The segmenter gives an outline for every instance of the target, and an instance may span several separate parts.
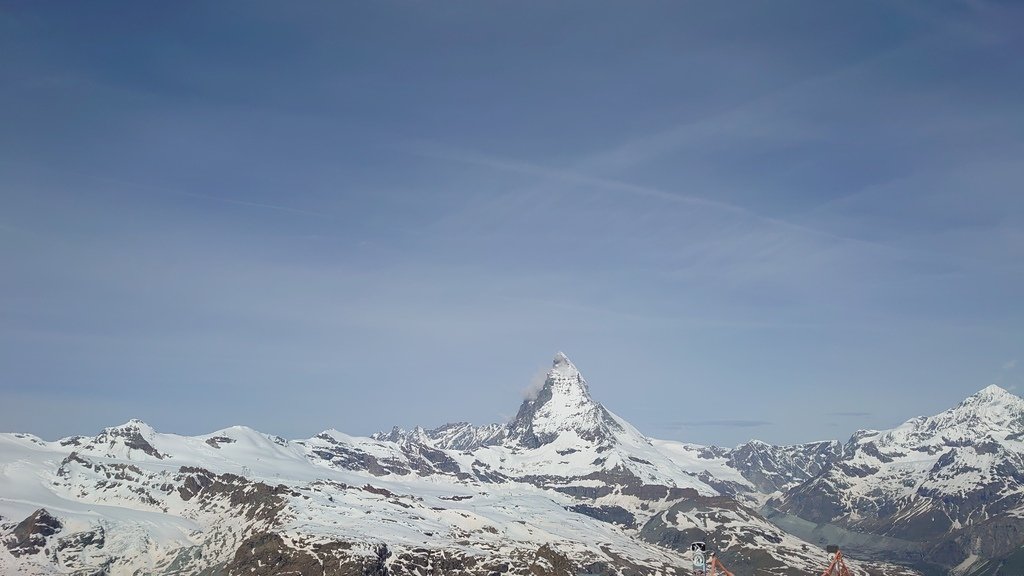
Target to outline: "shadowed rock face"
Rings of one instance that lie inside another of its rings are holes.
[[[287,545],[280,535],[271,533],[262,533],[251,536],[241,544],[231,562],[224,568],[224,573],[229,576],[275,576],[283,574],[322,574],[326,576],[388,576],[389,573],[384,563],[389,555],[386,546],[382,546],[376,556],[366,557],[350,553],[353,545],[341,542],[314,546],[311,551],[299,550]]]
[[[636,517],[627,510],[619,506],[611,505],[593,506],[585,504],[580,504],[569,507],[568,509],[594,518],[602,521],[623,526],[627,528],[636,528]]]
[[[46,546],[47,538],[59,532],[63,527],[60,521],[44,509],[39,509],[16,526],[12,534],[6,539],[4,543],[8,550],[16,557],[37,554]]]
[[[230,444],[235,443],[235,440],[228,437],[220,436],[215,436],[217,437],[212,437],[205,440],[206,444],[214,448],[220,449],[222,444]]]
[[[363,548],[349,542],[336,542],[328,544],[315,544],[306,549],[299,549],[286,542],[280,535],[273,533],[259,533],[245,540],[237,550],[232,560],[222,569],[225,576],[277,576],[285,574],[321,574],[325,576],[497,576],[503,574],[522,576],[575,576],[581,573],[608,575],[623,573],[602,564],[578,564],[552,546],[545,545],[510,562],[437,549],[418,548],[396,554],[385,543]]]
[[[181,467],[178,479],[182,482],[176,491],[185,503],[195,498],[208,498],[225,497],[232,507],[250,521],[276,522],[287,501],[286,497],[292,492],[283,485],[273,486],[260,482],[254,482],[233,474],[223,474],[217,475],[205,469],[192,467]]]
[[[157,459],[163,459],[167,456],[159,452],[144,436],[144,432],[152,432],[144,422],[133,420],[124,425],[106,429],[95,438],[95,443],[100,445],[105,444],[113,445],[120,442],[130,450],[138,450]]]
[[[60,539],[57,546],[58,552],[69,553],[80,553],[89,547],[102,548],[105,543],[105,531],[102,526],[98,526],[91,530],[75,533]]]
[[[729,465],[737,470],[761,492],[768,494],[783,490],[815,477],[842,455],[842,445],[838,442],[820,442],[791,446],[774,446],[762,442],[752,441],[727,452]]]
[[[392,474],[403,476],[415,473],[420,476],[441,475],[449,475],[465,480],[475,476],[462,470],[458,463],[442,449],[434,448],[427,443],[429,439],[421,438],[408,438],[395,431],[394,435],[400,440],[396,444],[397,450],[393,457],[379,457],[339,441],[326,432],[314,437],[319,443],[311,450],[314,455],[336,467],[353,470],[364,470],[376,476],[385,476]]]

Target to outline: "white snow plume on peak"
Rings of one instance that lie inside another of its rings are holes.
[[[558,351],[553,360],[553,371],[559,371],[569,375],[579,375],[579,371],[564,352]]]
[[[563,352],[558,352],[554,358],[551,370],[547,374],[544,388],[549,386],[556,392],[572,395],[582,395],[590,400],[589,387],[578,369]]]
[[[530,379],[528,386],[523,391],[523,399],[526,401],[535,401],[542,390],[548,374],[548,370],[543,368],[536,371]]]
[[[549,383],[559,382],[568,384],[569,386],[580,387],[586,392],[587,386],[579,371],[564,352],[559,351],[555,355],[550,369],[540,370],[533,376],[523,394],[526,401],[531,402],[536,401]]]
[[[614,416],[592,399],[586,382],[578,370],[563,353],[557,353],[542,387],[535,397],[523,402],[516,417],[509,425],[509,437],[522,445],[534,448],[551,442],[563,432],[573,432],[581,438],[593,441],[601,439],[610,440],[615,431],[621,431],[623,427]]]
[[[591,410],[595,403],[590,395],[587,383],[577,368],[564,353],[558,352],[554,358],[552,368],[548,371],[544,382],[537,394],[532,400],[537,404],[546,406],[549,410],[559,413],[554,415],[568,416],[579,410]]]

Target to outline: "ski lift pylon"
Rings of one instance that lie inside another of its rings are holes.
[[[827,545],[826,550],[830,555],[830,562],[823,572],[821,576],[851,576],[851,573],[845,564],[844,557],[838,545]]]

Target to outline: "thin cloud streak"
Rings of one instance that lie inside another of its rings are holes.
[[[607,151],[594,154],[577,167],[586,171],[611,164],[617,168],[630,168],[676,151],[688,143],[706,144],[709,135],[724,133],[724,128],[733,129],[736,136],[748,139],[754,136],[767,135],[776,140],[781,136],[811,139],[818,136],[818,132],[805,123],[805,130],[794,130],[795,119],[774,125],[767,131],[753,130],[751,123],[736,122],[742,117],[749,116],[748,120],[758,123],[767,123],[769,118],[775,118],[766,109],[792,98],[823,89],[827,84],[864,72],[885,59],[910,48],[912,44],[904,43],[837,68],[808,76],[694,121],[678,124],[670,128],[630,139]]]
[[[903,251],[893,246],[833,233],[810,227],[779,218],[764,215],[745,207],[736,204],[668,191],[615,179],[599,177],[568,170],[552,168],[518,160],[498,157],[460,150],[435,144],[431,145],[421,144],[409,147],[412,153],[424,157],[443,160],[566,182],[578,185],[587,185],[671,203],[683,204],[715,210],[747,218],[776,227],[803,234],[866,246],[892,252]]]
[[[728,419],[712,420],[688,421],[680,422],[675,426],[680,427],[721,427],[744,428],[749,428],[769,426],[775,426],[774,422],[762,420]]]
[[[261,208],[303,215],[314,216],[322,218],[333,219],[334,217],[328,214],[285,206],[274,204],[241,200],[230,198],[190,192],[178,191],[170,191],[171,193],[219,202],[256,208]]]
[[[735,213],[763,218],[740,206],[699,197],[669,192],[662,190],[607,178],[594,177],[569,170],[562,170],[529,163],[517,160],[459,150],[434,144],[417,146],[412,148],[413,153],[424,157],[466,164],[567,182],[574,184],[581,184],[630,193],[637,195],[667,201],[717,209]]]

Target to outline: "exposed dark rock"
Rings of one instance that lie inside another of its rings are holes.
[[[74,463],[80,464],[82,466],[87,469],[93,469],[93,463],[87,459],[82,457],[77,451],[72,451],[68,456],[63,459],[57,470],[57,476],[62,477],[68,477],[70,474],[69,466]]]
[[[426,476],[439,473],[458,476],[463,473],[458,463],[445,452],[420,444],[405,444],[402,451],[409,457],[412,468],[421,476]]]
[[[79,553],[88,547],[102,548],[105,544],[105,529],[101,526],[97,526],[93,529],[88,531],[78,532],[64,537],[59,540],[57,544],[57,548],[58,552]]]
[[[140,426],[142,423],[138,421],[133,421],[128,424],[120,427],[106,429],[94,439],[97,445],[108,444],[112,446],[119,441],[125,445],[129,450],[138,450],[144,453],[159,459],[163,459],[168,456],[159,452],[142,434]]]
[[[218,436],[216,437],[212,437],[205,440],[205,443],[211,446],[211,447],[219,449],[222,444],[228,444],[236,442],[231,438],[223,436]]]
[[[885,454],[881,453],[877,445],[873,442],[869,442],[861,445],[860,449],[864,453],[877,459],[882,462],[887,463],[893,462],[893,458]]]
[[[729,465],[737,470],[761,492],[770,493],[786,489],[797,483],[805,481],[816,476],[838,459],[843,450],[838,442],[820,442],[790,446],[776,446],[757,441],[751,441],[732,450],[728,450],[714,447],[705,449],[706,457],[727,457]]]
[[[536,559],[529,569],[531,574],[535,576],[576,576],[577,572],[576,567],[566,556],[558,552],[547,544],[537,550],[536,555]]]
[[[224,568],[224,576],[277,576],[285,574],[337,576],[388,576],[387,568],[381,562],[379,556],[369,557],[351,554],[351,544],[339,542],[314,546],[312,552],[296,549],[286,544],[279,534],[272,533],[260,533],[247,538],[238,548],[233,558]]]
[[[705,471],[697,475],[698,479],[713,488],[720,493],[734,497],[742,493],[746,493],[752,491],[745,485],[739,484],[734,482],[721,480]]]
[[[241,513],[250,521],[262,521],[275,525],[279,520],[279,514],[284,508],[287,502],[287,495],[298,496],[283,485],[273,486],[260,482],[254,482],[240,476],[228,473],[217,475],[206,469],[193,467],[180,467],[178,479],[181,483],[178,492],[183,501],[189,501],[195,498],[210,499],[225,498],[230,506]]]
[[[553,490],[581,499],[595,500],[608,495],[614,493],[614,488],[610,486],[550,486]]]
[[[91,530],[75,533],[59,538],[55,547],[51,547],[52,559],[56,564],[71,571],[76,576],[109,576],[109,569],[114,562],[115,558],[109,555],[103,556],[103,549],[106,543],[106,535],[103,526],[97,526]]]
[[[469,555],[453,550],[425,548],[417,548],[395,553],[385,543],[378,544],[372,550],[360,549],[350,543],[336,542],[325,544],[311,544],[299,549],[289,544],[278,534],[263,532],[247,538],[237,549],[232,559],[223,569],[224,576],[276,576],[285,574],[339,576],[497,576],[504,574],[514,574],[518,576],[575,576],[583,570],[596,574],[639,574],[628,570],[620,571],[601,562],[580,566],[547,544],[534,552],[517,556],[513,562]]]
[[[362,489],[365,491],[387,497],[394,497],[395,494],[386,489],[373,486],[369,484],[365,484]]]
[[[620,506],[609,505],[595,506],[584,504],[580,504],[566,508],[572,511],[583,514],[602,521],[623,526],[629,528],[635,528],[637,523],[635,515]]]
[[[404,475],[409,475],[412,471],[407,463],[394,459],[388,458],[380,459],[359,449],[344,445],[336,442],[329,435],[321,434],[316,438],[329,440],[334,446],[318,448],[312,451],[317,456],[328,461],[333,465],[340,468],[352,470],[364,470],[376,476],[384,476],[389,474]]]
[[[662,500],[673,501],[681,499],[696,497],[698,493],[695,489],[691,488],[668,487],[668,486],[645,484],[630,484],[622,487],[622,494],[635,496],[641,500],[654,501]]]
[[[856,465],[844,462],[840,462],[834,465],[848,476],[859,478],[864,478],[878,473],[881,470],[877,467],[864,464],[860,465]]]
[[[46,546],[47,538],[59,532],[63,527],[62,523],[42,507],[26,518],[16,526],[11,535],[6,538],[4,544],[14,557],[37,554]]]
[[[991,559],[1003,559],[1017,552],[1024,544],[1024,523],[1020,519],[1003,516],[958,530],[931,550],[927,557],[934,563],[945,566],[956,566],[972,554]]]
[[[489,465],[478,460],[475,460],[471,465],[474,476],[481,482],[492,483],[501,483],[510,480],[507,476],[491,469]]]
[[[771,501],[769,504],[786,513],[794,515],[817,524],[831,523],[836,519],[844,516],[847,512],[838,497],[836,488],[823,479],[819,479],[799,486],[787,493],[784,500],[778,501]]]

